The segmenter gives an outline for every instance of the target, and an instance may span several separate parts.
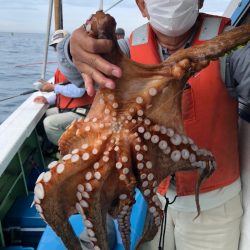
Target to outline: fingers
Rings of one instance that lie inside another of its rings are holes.
[[[33,101],[36,103],[43,104],[48,104],[48,102],[46,98],[42,96],[39,96],[35,98],[34,99]]]
[[[44,92],[50,92],[54,90],[55,86],[53,84],[49,83],[45,83],[45,85],[44,83],[40,90]]]
[[[89,90],[92,94],[92,86],[94,81],[102,87],[115,88],[115,82],[107,76],[114,76],[118,78],[122,76],[122,72],[120,68],[116,65],[112,64],[104,59],[99,55],[97,53],[101,54],[110,52],[113,47],[113,43],[111,40],[101,39],[96,39],[89,37],[86,31],[82,27],[73,32],[70,42],[70,50],[73,60],[73,62],[76,66],[79,72],[84,73],[83,78],[88,80],[88,84],[87,93]]]
[[[83,65],[85,73],[86,71],[87,73],[88,74],[82,73],[81,74],[82,76],[84,81],[86,90],[89,96],[93,96],[95,93],[94,82],[100,83],[99,84],[100,87],[105,87],[110,89],[114,89],[115,87],[115,83],[111,80],[102,75],[101,73],[95,70],[87,65]]]
[[[81,68],[81,64],[85,64],[94,69],[98,71],[102,74],[102,78],[104,79],[103,73],[104,74],[108,76],[114,76],[118,78],[119,78],[122,76],[122,72],[120,68],[117,66],[110,63],[104,59],[100,56],[96,54],[94,54],[88,53],[83,50],[81,50],[74,58],[73,56],[73,61],[76,65],[79,71],[87,74],[89,73],[84,71],[85,69],[83,65]],[[97,80],[95,79],[94,79],[95,81]]]
[[[86,87],[86,79],[87,81],[88,86],[93,85],[93,81],[94,82],[98,83],[100,87],[106,87],[112,89],[116,88],[115,87],[115,85],[114,81],[108,78],[103,74],[99,71],[85,63],[80,63],[77,61],[78,62],[74,62],[80,72],[82,72],[82,74]],[[88,93],[88,89],[87,87],[87,91]]]
[[[44,84],[48,83],[46,80],[42,79],[38,80],[38,82],[40,82]]]
[[[85,87],[88,95],[91,96],[93,96],[95,94],[95,90],[94,85],[92,78],[87,75],[83,73],[81,74],[83,78],[85,83]]]

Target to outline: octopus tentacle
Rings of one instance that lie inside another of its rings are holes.
[[[134,190],[130,190],[132,191],[128,194],[130,195],[125,194],[121,194],[119,197],[120,200],[119,205],[121,211],[118,213],[117,218],[118,223],[121,236],[125,249],[128,250],[130,249],[130,232],[131,234],[130,225],[130,218],[132,210],[132,207],[135,201],[134,197],[135,193]]]
[[[137,140],[134,140],[131,146],[134,150],[130,150],[133,152],[133,157],[135,164],[135,168],[136,176],[138,176],[138,187],[145,199],[148,204],[148,209],[151,215],[152,215],[151,222],[145,227],[143,236],[139,241],[135,249],[138,249],[140,245],[143,240],[151,240],[157,232],[162,219],[163,212],[161,209],[161,204],[156,193],[158,184],[158,182],[153,173],[155,173],[152,167],[156,168],[150,160],[150,157],[146,143],[140,139],[136,132]]]
[[[121,182],[119,188],[122,191],[118,198],[119,199],[117,209],[113,213],[118,219],[118,223],[125,249],[128,250],[130,249],[130,217],[132,209],[132,206],[135,200],[134,199],[136,183],[135,179],[134,174],[131,170],[131,166],[132,164],[130,155],[129,144],[129,140],[125,137],[120,137],[118,141],[116,138],[116,143],[114,149],[116,153],[116,161],[115,165],[119,178]],[[125,134],[129,132],[125,131]]]
[[[94,187],[94,185],[93,181],[86,184],[85,188],[89,188],[86,191],[82,193],[82,200],[78,203],[77,204],[78,208],[78,212],[82,214],[83,220],[86,227],[87,233],[91,242],[92,242],[94,249],[98,250],[99,249],[108,249],[106,234],[106,223],[103,219],[102,213],[103,213],[102,209],[100,205],[100,199],[99,195]],[[102,221],[101,225],[100,221]],[[99,186],[96,187],[99,188]],[[101,246],[102,248],[99,247]]]
[[[62,156],[70,152],[68,151],[64,150],[69,148],[73,140],[74,141],[75,141],[74,137],[75,138],[77,134],[76,132],[78,128],[77,124],[78,122],[79,121],[75,120],[68,126],[67,131],[69,131],[69,133],[62,135],[58,142],[59,147],[59,151],[60,149]],[[82,120],[81,118],[80,122],[80,124]]]
[[[147,153],[148,149],[146,145],[142,143],[137,142],[133,143],[135,151],[134,156],[136,164],[136,171],[138,172],[137,176],[139,177],[139,188],[144,197],[148,204],[150,213],[154,216],[155,221],[154,221],[156,226],[160,225],[162,211],[161,210],[161,204],[156,194],[158,183],[158,181],[155,175],[154,176],[155,171],[153,169],[153,164],[148,154]]]
[[[73,239],[67,238],[65,243],[69,249],[79,241],[75,236],[68,221],[69,216],[77,212],[81,212],[82,209],[89,207],[90,203],[89,199],[91,195],[90,194],[96,184],[104,175],[99,168],[94,174],[92,179],[92,172],[88,172],[88,167],[90,162],[94,162],[99,158],[93,153],[94,147],[84,143],[80,149],[73,149],[72,154],[68,154],[63,157],[61,161],[57,162],[58,161],[53,162],[48,166],[50,170],[48,172],[41,174],[40,178],[38,178],[35,190],[35,203],[40,212],[41,216],[55,229],[60,237],[64,237],[65,231],[70,230],[70,236]],[[65,203],[61,201],[63,199],[62,195],[70,198],[69,201]],[[57,222],[59,218],[63,221],[64,225],[60,226]],[[81,185],[83,177],[87,182],[83,185]],[[95,163],[92,167],[96,167]],[[71,193],[75,193],[74,197]],[[69,180],[76,180],[73,182]],[[53,202],[50,202],[52,198]]]
[[[94,162],[92,170],[87,172],[84,177],[83,183],[78,188],[77,196],[78,198],[78,202],[76,206],[78,207],[78,212],[81,213],[85,224],[88,235],[90,239],[93,244],[94,249],[108,249],[107,243],[103,244],[103,242],[107,242],[106,235],[106,220],[103,218],[106,218],[105,214],[107,213],[108,208],[100,206],[101,202],[102,196],[99,190],[102,189],[105,182],[110,175],[111,171],[110,161],[113,161],[114,156],[114,152],[110,152],[106,150],[98,161]],[[100,225],[100,220],[102,222]],[[108,198],[107,201],[108,204]]]
[[[198,168],[200,170],[200,174],[195,190],[196,190],[195,197],[197,208],[198,216],[200,213],[200,208],[198,196],[200,187],[203,181],[211,175],[214,171],[216,167],[216,163],[212,153],[204,149],[199,149],[192,139],[184,135],[176,133],[173,129],[158,125],[151,125],[148,129],[150,136],[149,135],[145,138],[149,139],[150,137],[152,143],[158,144],[159,149],[163,151],[163,153],[170,156],[170,159],[174,162],[179,164],[174,166],[174,173],[176,169],[181,170],[194,169]],[[173,172],[169,173],[173,175]],[[171,171],[171,168],[168,169]]]
[[[206,160],[208,161],[213,169],[215,168],[215,160],[213,156],[210,151],[199,149],[192,139],[182,134],[177,133],[174,129],[163,126],[156,124],[150,125],[148,120],[148,126],[146,125],[143,127],[139,127],[138,131],[143,133],[144,139],[149,141],[153,144],[157,145],[160,150],[166,155],[169,155],[171,160],[175,163],[181,161],[183,166],[180,166],[178,170],[186,170],[186,168],[205,168]]]
[[[39,207],[39,212],[57,233],[61,237],[65,237],[65,244],[68,248],[75,249],[81,249],[80,244],[73,231],[68,221],[68,217],[76,212],[75,205],[75,198],[72,194],[76,188],[75,182],[70,184],[66,186],[67,179],[73,178],[80,182],[82,176],[74,176],[74,174],[67,176],[66,173],[72,172],[76,173],[79,166],[74,167],[66,161],[67,162],[54,162],[49,165],[50,170],[42,175],[38,180],[35,189],[35,195],[38,199],[35,199],[36,207]],[[72,161],[80,160],[80,157],[70,156]],[[65,196],[70,197],[67,202],[63,202]],[[62,220],[62,223],[58,224],[58,220]]]

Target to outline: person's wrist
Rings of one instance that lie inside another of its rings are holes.
[[[54,87],[53,91],[55,92],[53,93],[59,94],[61,90],[61,85],[57,84],[55,84]]]

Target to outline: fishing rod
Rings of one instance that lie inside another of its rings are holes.
[[[0,102],[6,101],[6,100],[14,98],[21,96],[30,94],[38,91],[39,90],[31,89],[33,90],[29,90],[21,93],[17,95],[11,96],[0,100]]]
[[[124,0],[120,0],[118,1],[105,10],[104,9],[105,14],[107,12],[114,7],[123,1]],[[100,4],[101,6],[101,3]],[[99,9],[100,9],[100,8],[99,7]]]
[[[35,63],[21,64],[14,66],[17,67],[21,67],[32,66],[40,64],[43,64],[43,62],[33,62]],[[50,61],[52,62],[47,62],[47,64],[54,64],[58,62]]]

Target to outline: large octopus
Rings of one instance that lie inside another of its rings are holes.
[[[36,183],[34,200],[37,210],[62,240],[67,248],[71,250],[80,250],[81,246],[68,221],[70,215],[77,213],[82,215],[87,232],[95,250],[108,250],[105,227],[107,213],[118,219],[119,228],[125,249],[130,249],[130,216],[132,207],[135,201],[135,188],[139,189],[147,202],[149,212],[153,217],[154,225],[144,234],[152,239],[161,223],[163,214],[160,203],[156,194],[159,183],[168,176],[172,175],[177,171],[199,169],[200,175],[196,187],[196,197],[197,207],[199,211],[198,193],[202,180],[210,176],[216,165],[213,155],[205,149],[199,149],[192,139],[184,135],[181,107],[182,92],[185,84],[190,77],[208,65],[211,60],[216,60],[226,52],[241,44],[246,43],[250,38],[250,26],[240,27],[219,36],[202,45],[178,51],[161,64],[157,65],[143,65],[132,61],[122,54],[115,38],[115,31],[116,21],[109,15],[99,11],[88,21],[86,28],[89,35],[95,38],[105,38],[114,40],[114,47],[111,53],[101,56],[122,68],[123,76],[119,79],[114,78],[116,85],[116,89],[112,90],[104,88],[98,90],[91,109],[87,117],[73,122],[60,139],[59,143],[62,156],[62,160],[53,162],[48,166],[50,170],[40,175]]]

